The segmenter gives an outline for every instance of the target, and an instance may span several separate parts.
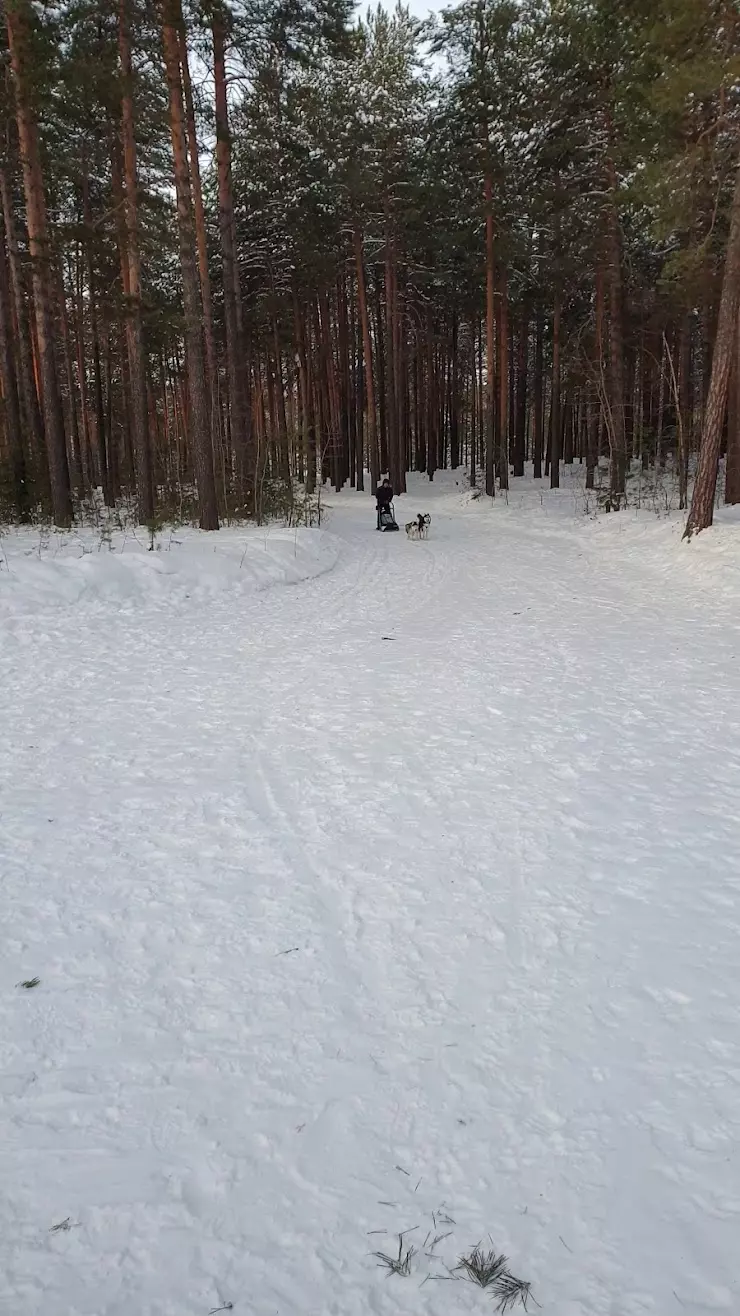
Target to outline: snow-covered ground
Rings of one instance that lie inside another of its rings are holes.
[[[400,519],[431,510],[430,542],[376,534],[368,495],[331,496],[325,531],[164,535],[158,554],[134,541],[10,534],[0,540],[0,1310],[13,1316],[202,1316],[231,1302],[235,1316],[450,1316],[494,1310],[490,1296],[448,1273],[466,1247],[490,1236],[547,1316],[636,1316],[740,1311],[740,530],[731,524],[682,546],[679,522],[626,513],[594,520],[575,516],[577,495],[513,494],[509,506],[469,500],[448,476],[398,502]],[[396,1250],[405,1230],[415,1250],[409,1277],[387,1276],[371,1253]]]

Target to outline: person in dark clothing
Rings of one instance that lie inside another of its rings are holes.
[[[394,495],[394,491],[390,481],[386,476],[376,489],[377,529],[381,529],[381,513],[390,508]]]
[[[386,476],[376,489],[376,499],[379,508],[389,507],[392,501],[394,496],[393,488],[389,479]]]

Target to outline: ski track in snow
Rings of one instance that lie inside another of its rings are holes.
[[[335,570],[299,585],[236,597],[227,590],[188,601],[180,592],[119,608],[81,597],[74,607],[21,616],[0,635],[0,840],[3,952],[0,962],[0,1310],[14,1316],[201,1316],[230,1301],[236,1316],[443,1316],[493,1310],[487,1295],[462,1282],[422,1281],[489,1233],[549,1316],[663,1316],[740,1311],[740,971],[738,967],[740,874],[740,713],[738,592],[719,571],[692,574],[674,538],[669,566],[626,520],[592,523],[463,502],[445,484],[402,502],[434,513],[429,543],[375,534],[369,497],[331,498],[329,530],[343,542]],[[401,1229],[419,1249],[440,1211],[455,1220],[435,1262],[417,1252],[409,1278],[386,1277],[371,1252],[396,1249]],[[37,973],[42,984],[26,992],[14,984]]]

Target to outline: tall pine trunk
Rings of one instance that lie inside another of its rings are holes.
[[[57,274],[58,306],[65,372],[67,396],[67,414],[68,418],[67,431],[69,440],[68,449],[68,460],[72,487],[79,496],[83,493],[83,485],[78,414],[72,350],[67,309],[66,294],[63,269],[60,264]]]
[[[612,441],[610,489],[618,504],[625,490],[628,457],[625,409],[625,383],[622,260],[622,236],[617,204],[617,174],[613,157],[608,153],[606,161],[606,175],[609,192],[605,215],[609,312],[609,374],[610,382],[609,399],[611,415]]]
[[[119,52],[122,80],[121,108],[125,234],[125,250],[123,254],[127,266],[125,323],[129,378],[130,404],[130,423],[133,442],[139,521],[148,524],[154,519],[154,494],[148,420],[146,374],[141,305],[142,298],[138,211],[138,188],[129,13],[129,0],[119,0]]]
[[[736,328],[736,336],[732,385],[732,406],[731,415],[728,425],[725,491],[725,503],[734,505],[740,503],[740,324]]]
[[[54,521],[60,527],[70,526],[72,519],[71,489],[54,343],[54,285],[46,206],[36,121],[32,108],[27,64],[28,52],[28,0],[6,0],[7,33],[15,88],[16,110],[26,205],[29,246],[31,256],[35,315],[47,455]]]
[[[84,245],[87,273],[89,318],[92,353],[96,445],[98,474],[106,506],[112,507],[114,503],[108,467],[108,447],[106,439],[106,424],[102,377],[97,297],[97,285],[92,248],[94,232],[89,197],[89,182],[86,161],[83,161],[82,196],[84,235]]]
[[[279,470],[280,478],[286,485],[290,483],[291,475],[290,466],[289,443],[282,363],[282,357],[277,322],[273,316],[272,327],[273,332],[275,396],[278,437]]]
[[[213,434],[217,429],[217,376],[215,346],[212,311],[212,299],[208,258],[206,228],[194,107],[185,28],[181,3],[178,2],[178,27],[180,42],[180,58],[185,111],[190,175],[197,248],[199,279],[200,283],[209,395],[211,406],[211,423]]]
[[[736,345],[738,314],[740,307],[740,163],[737,168],[731,214],[730,232],[728,238],[717,328],[714,345],[709,393],[705,410],[700,448],[691,506],[684,535],[688,538],[711,525],[713,520],[714,502],[723,429],[727,404],[729,382]]]
[[[533,478],[538,479],[542,478],[542,467],[544,452],[544,376],[543,347],[544,329],[542,304],[538,303],[536,317],[533,394]]]
[[[592,491],[595,486],[595,474],[597,459],[597,438],[598,412],[592,384],[588,381],[586,388],[586,470],[585,488]]]
[[[516,403],[515,432],[513,461],[514,475],[520,477],[524,475],[526,451],[528,358],[529,334],[529,324],[528,307],[522,306],[517,345],[516,372]]]
[[[201,327],[202,303],[196,254],[197,248],[188,158],[180,63],[180,0],[163,0],[163,43],[169,101],[169,111],[177,204],[178,232],[184,308],[190,436],[200,507],[200,524],[205,531],[219,528],[213,458],[213,444],[204,347]]]
[[[399,287],[399,268],[397,246],[394,239],[393,254],[393,299],[392,334],[394,365],[396,418],[395,426],[397,449],[398,493],[406,493],[407,453],[406,442],[406,373],[404,361],[405,349],[403,292]]]
[[[457,311],[453,309],[451,331],[450,395],[450,468],[456,470],[460,464],[460,390],[459,367],[459,327]]]
[[[386,395],[385,404],[388,456],[388,471],[394,490],[398,491],[400,485],[398,419],[397,396],[398,381],[396,375],[395,330],[394,248],[389,211],[386,207],[385,236],[384,284],[385,298],[385,343]]]
[[[219,5],[214,12],[212,28],[214,61],[219,230],[222,253],[228,397],[232,447],[235,453],[238,483],[249,500],[252,496],[254,480],[254,455],[250,450],[247,399],[245,385],[246,374],[241,337],[241,291],[238,264],[234,240],[234,210],[231,153],[231,136],[229,124],[226,81],[224,15]]]
[[[477,337],[474,329],[471,340],[470,375],[470,402],[469,407],[470,413],[469,436],[469,484],[471,488],[475,488],[477,483],[477,473],[476,452],[477,438],[476,427],[477,405]]]
[[[380,464],[377,437],[377,424],[373,367],[373,356],[365,277],[362,234],[358,226],[355,226],[353,239],[357,284],[357,293],[362,339],[366,394],[368,446],[372,489],[376,488],[380,478]]]
[[[425,420],[426,442],[426,471],[431,482],[436,470],[437,446],[436,419],[434,400],[434,379],[433,324],[431,305],[428,301],[426,312],[426,331],[425,335],[426,355],[426,394],[425,398],[426,408]]]
[[[494,344],[495,336],[494,238],[493,221],[493,187],[490,168],[484,180],[486,264],[486,376],[485,439],[485,491],[491,497],[495,496],[495,409],[496,405]]]
[[[30,459],[28,473],[33,479],[35,493],[44,502],[48,501],[49,488],[43,424],[35,380],[31,336],[27,308],[27,302],[9,185],[6,171],[0,167],[0,195],[6,235],[9,279],[15,320],[18,361],[17,381],[21,411],[22,431],[26,438],[26,450]]]
[[[21,522],[29,520],[31,506],[22,438],[21,419],[15,362],[12,307],[9,276],[6,260],[3,222],[0,214],[0,376],[6,437],[8,445],[10,485],[16,512]]]
[[[76,319],[75,324],[76,355],[80,397],[81,452],[84,479],[91,489],[96,479],[93,467],[92,441],[84,342],[85,332],[83,265],[82,245],[79,239],[76,245],[75,292]]]
[[[553,318],[552,390],[550,420],[550,480],[552,489],[560,488],[560,451],[562,426],[561,419],[561,300],[559,290],[556,290]]]
[[[506,269],[502,264],[500,276],[500,324],[499,347],[499,447],[497,462],[500,488],[509,489],[509,423],[510,419],[509,378],[509,319],[508,286]]]

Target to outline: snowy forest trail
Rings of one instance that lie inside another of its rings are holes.
[[[464,1250],[490,1234],[549,1316],[661,1316],[740,1311],[739,1016],[740,760],[737,599],[677,558],[632,551],[637,529],[465,503],[446,483],[398,501],[399,520],[428,506],[434,519],[428,544],[375,533],[369,497],[330,497],[327,526],[341,547],[333,572],[243,598],[167,596],[118,610],[90,597],[65,610],[22,618],[1,637],[0,847],[3,887],[0,1110],[0,1311],[26,1316],[201,1316],[230,1301],[237,1316],[443,1316],[493,1310],[490,1298],[466,1283],[441,1282]],[[387,1277],[370,1254],[396,1251],[402,1230],[417,1249],[409,1277]],[[38,974],[39,988],[15,990],[15,982]]]

